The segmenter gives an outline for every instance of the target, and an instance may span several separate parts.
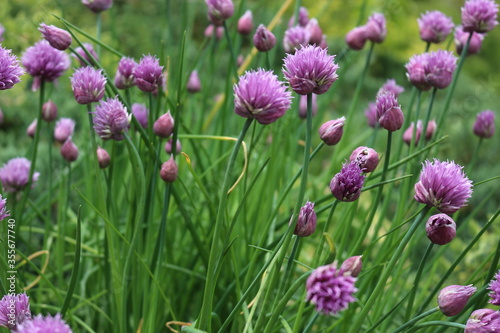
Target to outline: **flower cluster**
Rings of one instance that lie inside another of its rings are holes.
[[[420,54],[412,56],[409,61],[405,66],[407,70],[407,77],[412,84],[423,91],[433,88],[442,89],[446,88],[451,82],[456,66],[457,58],[449,51],[438,50],[438,51]]]
[[[365,177],[359,164],[355,161],[349,163],[345,163],[342,168],[341,171],[334,176],[330,183],[330,189],[332,193],[335,198],[341,201],[347,202],[351,202],[357,200],[361,194],[361,191],[364,184]]]
[[[29,178],[31,163],[28,159],[22,157],[18,157],[10,160],[0,169],[0,180],[2,183],[5,192],[14,193],[23,190],[27,186],[29,182]],[[33,184],[38,180],[39,176],[39,172],[34,172],[32,178],[32,182]]]
[[[375,13],[370,16],[366,24],[362,26],[356,27],[347,33],[345,40],[348,47],[354,50],[361,50],[368,40],[375,43],[379,43],[383,42],[387,34],[386,24],[386,20],[384,15],[380,13]]]
[[[20,78],[24,73],[24,71],[20,65],[18,60],[16,56],[11,53],[11,50],[6,49],[0,46],[0,90],[10,89],[16,84],[20,82]]]
[[[452,30],[454,26],[452,19],[439,11],[429,11],[421,15],[422,16],[417,20],[419,26],[420,36],[423,41],[430,43],[439,43],[445,40]]]
[[[127,132],[131,117],[122,103],[116,98],[109,98],[96,105],[95,112],[93,112],[93,127],[98,136],[105,140],[111,139],[119,141],[123,139],[123,133]]]

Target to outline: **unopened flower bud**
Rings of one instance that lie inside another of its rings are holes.
[[[229,19],[234,13],[234,5],[232,0],[205,0],[208,8],[208,17],[212,23],[218,26],[222,25],[223,21]]]
[[[29,137],[34,138],[36,132],[37,124],[37,119],[34,119],[30,125],[28,127],[26,132]]]
[[[106,150],[100,147],[98,147],[97,150],[97,157],[99,165],[100,168],[103,169],[109,166],[110,162],[110,156]]]
[[[48,41],[51,46],[59,50],[64,50],[68,49],[71,44],[72,40],[70,33],[65,30],[56,27],[52,25],[49,26],[43,23],[41,23],[38,29],[42,34],[44,38]]]
[[[191,93],[195,93],[200,91],[201,89],[201,83],[197,70],[193,70],[190,75],[187,84],[187,91]]]
[[[404,122],[404,116],[402,112],[396,97],[393,93],[385,92],[377,96],[376,104],[377,114],[377,118],[380,126],[392,132],[400,129]]]
[[[451,242],[456,235],[456,224],[452,218],[445,214],[436,214],[429,218],[426,224],[426,232],[428,237],[433,244],[443,245]]]
[[[73,134],[75,126],[75,121],[69,118],[61,118],[61,119],[57,121],[55,126],[54,133],[54,139],[59,142],[63,143]]]
[[[243,35],[249,35],[253,28],[253,21],[252,12],[248,9],[244,14],[238,21],[238,32]]]
[[[314,210],[314,204],[308,201],[301,209],[299,215],[297,223],[295,227],[294,234],[300,237],[307,237],[311,235],[315,232],[316,228],[317,218],[316,214]]]
[[[175,181],[177,177],[178,173],[178,166],[172,156],[169,160],[163,163],[160,172],[160,176],[165,182],[170,183]]]
[[[82,3],[92,11],[96,13],[99,13],[108,9],[112,6],[113,2],[113,0],[82,0]]]
[[[322,125],[319,129],[319,134],[321,139],[328,145],[334,145],[338,143],[342,137],[343,133],[343,127],[345,123],[345,116],[337,119],[328,121]]]
[[[375,13],[371,16],[370,16],[366,25],[366,35],[367,39],[373,42],[378,43],[382,43],[385,38],[387,33],[386,26],[386,20],[383,14],[379,13]]]
[[[359,26],[361,27],[356,27],[347,33],[346,37],[345,38],[346,43],[350,49],[355,50],[361,50],[364,46],[367,40],[366,34],[366,30],[365,26]]]
[[[265,26],[261,24],[257,29],[253,39],[254,46],[260,51],[262,52],[266,52],[270,50],[274,47],[276,43],[276,39],[273,33],[268,30]]]
[[[58,114],[58,110],[56,105],[50,100],[42,105],[42,119],[47,122],[51,122],[55,120]]]
[[[166,142],[165,146],[165,150],[168,154],[172,154],[172,138],[171,138]],[[176,153],[177,155],[180,151],[181,153],[182,147],[180,142],[177,138],[176,145]]]
[[[172,135],[174,128],[174,120],[169,111],[167,113],[163,115],[154,123],[153,128],[154,133],[158,136],[162,138],[167,138]]]
[[[490,110],[486,110],[481,112],[477,115],[477,117],[473,127],[474,134],[482,138],[488,138],[492,137],[495,131],[495,113]]]
[[[323,35],[322,29],[321,29],[317,20],[318,19],[312,18],[307,24],[305,28],[309,31],[310,36],[309,43],[312,44],[320,45],[322,41]]]
[[[340,269],[344,272],[349,274],[354,277],[358,276],[362,268],[362,256],[354,256],[345,260],[342,264]]]
[[[426,140],[430,140],[436,131],[437,128],[437,124],[435,120],[432,120],[428,122],[427,128],[426,132],[425,137]]]
[[[78,157],[79,152],[77,147],[73,142],[70,136],[61,147],[60,152],[62,156],[66,161],[71,162],[75,162]]]
[[[467,303],[470,297],[475,293],[477,289],[471,285],[466,286],[458,285],[450,285],[450,286],[443,288],[440,292],[438,296],[438,302],[439,308],[443,314],[449,317],[457,315],[463,310]]]
[[[350,161],[358,164],[361,169],[364,173],[368,173],[374,171],[377,166],[379,162],[379,155],[374,149],[362,146],[355,149],[352,153],[350,157]]]

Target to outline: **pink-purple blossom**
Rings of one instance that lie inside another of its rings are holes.
[[[455,238],[456,234],[456,224],[454,220],[449,216],[445,214],[435,214],[430,217],[426,223],[426,232],[427,236],[432,243],[440,245],[444,245],[450,242]]]
[[[201,82],[197,70],[193,70],[190,75],[186,87],[188,92],[192,93],[196,93],[200,91],[201,89]]]
[[[96,13],[99,13],[103,11],[107,10],[112,7],[113,1],[114,0],[82,0],[82,3],[92,11]]]
[[[490,299],[489,303],[494,304],[492,305],[500,306],[500,269],[496,274],[494,278],[490,282],[488,286],[488,290],[490,290],[490,291],[489,295]]]
[[[232,0],[205,0],[208,8],[208,17],[214,25],[222,25],[223,21],[229,19],[234,13],[234,5]]]
[[[0,222],[6,218],[6,217],[10,216],[10,211],[7,210],[6,203],[7,199],[6,198],[2,198],[2,196],[0,193]]]
[[[96,62],[92,59],[94,59],[99,62],[99,59],[97,53],[94,49],[91,43],[83,43],[84,49],[82,47],[78,47],[74,50],[80,57],[76,56],[75,54],[72,54],[73,57],[77,58],[81,66],[86,66],[89,64],[93,66],[97,65]],[[86,53],[88,52],[92,57],[91,57]],[[85,61],[79,58],[83,58]],[[84,51],[86,50],[87,52]]]
[[[294,230],[294,234],[300,237],[307,237],[311,235],[315,232],[316,228],[317,218],[316,214],[314,210],[314,203],[307,201],[305,205],[301,208],[298,219],[297,223]]]
[[[283,41],[283,47],[286,53],[295,53],[296,49],[298,49],[308,44],[310,40],[310,33],[305,27],[299,26],[295,26],[286,30]]]
[[[439,11],[428,11],[425,13],[421,14],[421,17],[417,19],[419,27],[420,35],[421,39],[426,42],[431,43],[439,43],[445,40],[452,30],[454,26],[452,19]]]
[[[257,29],[253,37],[253,43],[256,48],[261,52],[266,52],[270,50],[275,46],[276,42],[276,38],[273,33],[268,30],[263,24],[260,24]]]
[[[23,69],[20,65],[18,58],[12,54],[11,50],[4,48],[0,44],[0,90],[10,89],[16,84],[20,82],[20,77],[25,73]]]
[[[50,26],[43,23],[41,23],[38,29],[42,34],[42,35],[49,43],[53,47],[59,50],[65,51],[64,50],[68,49],[72,42],[72,38],[69,32],[51,25]]]
[[[25,322],[30,321],[31,317],[31,313],[30,309],[29,298],[26,293],[22,293],[14,296],[10,294],[5,295],[0,301],[0,327],[6,327],[10,329],[15,332],[19,333],[20,331],[16,329]],[[14,319],[11,318],[12,310],[10,309],[14,309]],[[30,333],[37,332],[35,331],[30,331]]]
[[[396,98],[402,93],[405,91],[404,87],[400,86],[396,83],[395,79],[388,79],[379,90],[378,89],[377,95],[381,94],[385,92],[389,92],[394,94]]]
[[[474,124],[473,129],[474,134],[482,138],[491,138],[495,131],[495,113],[490,110],[486,110],[479,113]]]
[[[381,13],[374,13],[369,17],[367,22],[365,26],[365,30],[366,38],[371,41],[375,43],[382,43],[386,36],[387,35],[386,22],[385,16]]]
[[[50,315],[45,316],[45,317],[40,314],[36,316],[31,320],[24,321],[17,329],[17,333],[35,333],[33,332],[42,333],[47,333],[51,332],[56,333],[72,333],[72,330],[62,318],[62,316],[58,313],[53,317]]]
[[[457,315],[463,310],[467,303],[470,297],[476,292],[477,288],[473,287],[473,285],[461,286],[463,285],[451,285],[446,287],[441,290],[438,296],[438,304],[439,308],[443,314],[449,317]]]
[[[135,85],[135,81],[134,68],[138,65],[133,58],[126,57],[122,57],[119,62],[117,71],[115,75],[114,81],[115,85],[118,89],[126,89],[131,87]]]
[[[361,194],[362,188],[364,184],[365,177],[362,170],[358,164],[354,161],[352,162],[344,164],[340,172],[335,175],[332,179],[330,183],[330,189],[333,196],[337,199],[341,201],[347,202],[351,202],[357,200]]]
[[[340,118],[328,121],[321,125],[318,131],[321,139],[326,145],[332,146],[337,144],[341,140],[343,133],[343,126],[344,128],[346,117],[340,117]]]
[[[77,69],[71,78],[71,84],[75,99],[80,104],[89,104],[94,102],[98,102],[103,98],[105,91],[106,79],[102,73],[102,69],[96,69],[87,65],[86,67],[81,67]]]
[[[481,309],[473,311],[471,315],[467,321],[464,333],[493,333],[500,332],[500,311],[491,309]]]
[[[367,108],[366,108],[364,113],[368,123],[369,127],[375,128],[376,127],[378,122],[377,119],[377,112],[376,103],[369,103]]]
[[[461,9],[463,30],[467,32],[474,32],[483,33],[492,30],[498,23],[497,19],[498,9],[498,4],[491,0],[467,0]]]
[[[364,26],[359,26],[361,27],[356,27],[351,30],[346,34],[345,41],[349,48],[353,50],[361,50],[364,46],[365,45],[367,40],[366,31],[366,27]]]
[[[132,115],[133,114],[139,123],[143,128],[147,128],[148,126],[148,117],[149,111],[145,104],[135,103],[131,106]]]
[[[368,173],[374,171],[377,166],[379,162],[379,155],[374,149],[363,146],[360,146],[353,151],[350,156],[350,162],[358,164],[363,173]]]
[[[376,101],[377,119],[381,127],[382,127],[392,132],[400,129],[404,122],[404,116],[401,110],[400,106],[396,97],[393,93],[386,91],[379,95],[378,94]]]
[[[238,21],[238,32],[243,35],[247,35],[250,34],[253,28],[253,18],[251,10],[247,10],[240,18]]]
[[[127,113],[126,107],[116,98],[109,98],[102,101],[95,107],[95,112],[93,112],[93,127],[97,135],[104,140],[112,139],[118,141],[123,139],[123,133],[127,131],[130,123],[131,115]]]
[[[29,176],[31,165],[31,161],[25,158],[21,157],[17,157],[10,160],[6,163],[0,169],[0,180],[2,183],[4,191],[10,193],[14,193],[23,190],[28,184],[29,180]],[[34,172],[32,178],[32,185],[38,180],[39,176],[39,172]]]
[[[73,119],[69,118],[61,118],[61,119],[57,121],[55,126],[54,133],[54,139],[59,142],[63,143],[73,134],[75,126],[75,122]]]
[[[450,84],[452,80],[453,74],[456,68],[456,63],[458,59],[450,51],[438,50],[437,51],[428,53],[427,61],[425,67],[426,81],[433,87],[438,89],[442,89],[446,88]]]
[[[139,64],[134,68],[133,73],[136,79],[136,84],[139,89],[146,92],[152,92],[157,91],[158,87],[162,85],[163,75],[162,71],[164,67],[159,65],[159,59],[154,56],[148,55],[144,55],[140,60]]]
[[[460,55],[465,46],[468,39],[469,39],[470,33],[463,31],[462,26],[457,26],[455,29],[454,39],[456,48],[456,52]],[[473,32],[470,40],[469,45],[467,52],[468,55],[476,54],[480,51],[484,37],[484,34]]]

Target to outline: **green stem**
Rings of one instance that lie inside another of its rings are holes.
[[[430,116],[432,111],[433,104],[437,90],[437,88],[433,88],[429,105],[424,123],[423,122],[422,132],[420,136],[420,140],[419,142],[420,148],[423,148],[425,145],[427,130],[428,125],[430,120]]]
[[[456,328],[463,330],[467,327],[466,326],[462,324],[452,322],[442,321],[430,321],[428,322],[422,323],[415,326],[416,329],[415,329],[411,331],[415,331],[419,329],[431,326],[442,326]]]
[[[403,325],[397,328],[393,333],[396,333],[404,331],[407,328],[412,326],[418,321],[423,318],[435,313],[439,311],[439,307],[435,307],[415,317],[407,322]]]
[[[96,32],[96,38],[99,42],[101,40],[102,24],[102,15],[100,11],[99,13],[97,13]],[[96,52],[99,59],[101,56],[101,48],[100,43],[97,43],[96,48]]]
[[[299,16],[301,4],[301,0],[296,0],[295,5],[294,11],[293,24],[292,26],[296,26],[299,20]]]
[[[406,320],[409,320],[410,316],[412,312],[413,305],[418,288],[419,282],[421,278],[425,264],[430,254],[434,244],[430,241],[429,244],[423,257],[419,265],[417,273],[415,277],[414,284],[408,302],[408,306],[406,312]]]
[[[325,235],[326,234],[336,208],[340,200],[334,199],[334,201],[329,212],[327,219],[325,223],[318,243],[319,245],[313,259],[313,267],[317,267],[319,264],[323,250],[324,246],[323,247],[323,242]]]
[[[470,163],[468,167],[468,171],[467,173],[469,178],[471,178],[472,172],[474,171],[474,167],[477,161],[477,160],[479,153],[480,148],[482,144],[483,139],[484,138],[480,137],[477,145],[476,148],[473,153],[473,156]]]
[[[230,51],[232,63],[230,65],[233,69],[234,71],[235,79],[239,79],[238,78],[237,57],[236,56],[233,47],[231,38],[229,32],[226,22],[227,21],[223,21],[223,25],[226,38],[228,43],[228,47]]]
[[[347,119],[351,119],[351,116],[355,109],[356,109],[361,91],[363,87],[365,78],[368,71],[369,66],[375,44],[375,43],[371,42],[370,48],[366,58],[365,64],[362,72],[360,77],[357,82],[356,88],[349,108],[346,117]]]
[[[314,324],[314,323],[319,316],[319,312],[315,312],[314,316],[311,319],[308,323],[306,327],[304,329],[303,333],[307,333],[311,329]]]

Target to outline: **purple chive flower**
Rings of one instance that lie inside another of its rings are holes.
[[[13,86],[21,81],[20,78],[25,72],[20,65],[19,61],[16,56],[11,53],[11,50],[3,48],[0,44],[0,90],[11,89]]]
[[[274,47],[276,43],[276,39],[273,33],[268,30],[263,24],[260,24],[256,31],[255,35],[253,37],[253,43],[254,45],[258,50],[262,52],[266,52],[270,50]]]
[[[307,237],[311,235],[315,232],[316,228],[317,217],[314,208],[314,203],[307,201],[305,205],[301,208],[298,219],[297,223],[294,230],[294,234],[300,237]]]
[[[463,31],[462,26],[457,26],[455,29],[455,33],[454,38],[456,49],[457,54],[461,54],[469,37],[470,33]],[[484,37],[482,33],[473,32],[472,37],[470,41],[467,53],[469,55],[479,53]]]
[[[386,19],[382,13],[375,13],[370,16],[365,26],[366,30],[365,31],[367,39],[373,42],[378,43],[382,43],[385,38],[387,34],[386,25]]]
[[[8,211],[6,207],[6,203],[7,199],[1,197],[3,196],[0,193],[0,221],[4,220],[6,217],[10,216],[10,211]]]
[[[463,310],[467,303],[470,297],[476,292],[477,288],[473,287],[473,285],[461,286],[463,285],[451,285],[446,287],[441,290],[438,296],[438,302],[439,308],[443,314],[449,317],[457,315]]]
[[[70,62],[69,58],[65,52],[53,48],[46,40],[42,40],[26,50],[22,57],[22,63],[26,69],[26,71],[34,78],[32,89],[34,92],[38,89],[42,81],[47,82],[55,81],[59,77],[69,68]]]
[[[234,112],[239,115],[246,118],[255,118],[261,124],[269,124],[274,122],[279,118],[283,116],[290,107],[291,103],[291,92],[287,90],[283,82],[279,81],[277,76],[271,71],[265,71],[263,68],[256,71],[247,71],[244,75],[239,77],[239,82],[235,84],[233,89],[235,98],[234,102],[235,106]]]
[[[498,23],[497,19],[498,9],[498,4],[491,0],[467,0],[461,9],[462,17],[462,24],[464,32],[474,32],[483,33],[492,30]]]
[[[103,75],[101,69],[95,69],[92,67],[87,66],[76,69],[76,70],[71,78],[72,89],[76,100],[79,104],[89,104],[95,102],[99,102],[103,98],[105,91],[106,79]]]
[[[157,119],[153,125],[153,132],[158,136],[162,138],[167,138],[171,136],[174,130],[174,120],[172,116],[171,115],[170,111],[166,111],[168,112],[164,114]]]
[[[24,293],[13,296],[10,294],[5,295],[0,301],[0,327],[6,327],[10,329],[15,332],[21,332],[17,330],[21,324],[31,319],[31,312],[30,310],[29,297]]]
[[[28,184],[31,163],[28,159],[21,157],[11,159],[5,164],[0,169],[0,180],[2,183],[5,192],[11,193],[15,193],[24,189]],[[39,172],[33,172],[32,182],[33,186],[39,177]]]
[[[68,49],[71,44],[72,40],[70,33],[65,30],[56,27],[52,25],[48,25],[41,23],[38,29],[42,34],[43,38],[47,40],[51,46],[59,50],[63,51]]]
[[[187,91],[191,93],[195,93],[200,91],[201,89],[201,82],[197,70],[193,70],[190,75],[187,84]]]
[[[486,110],[481,112],[477,115],[477,117],[473,127],[474,134],[482,138],[488,138],[492,137],[495,131],[495,113],[490,110]]]
[[[376,105],[377,115],[377,119],[381,127],[382,127],[392,132],[400,129],[404,122],[404,116],[402,112],[396,97],[393,93],[389,92],[385,92],[377,96]]]
[[[148,117],[149,111],[146,106],[146,105],[138,103],[134,103],[131,107],[132,114],[133,114],[139,123],[143,128],[147,128],[148,126]]]
[[[375,128],[376,127],[378,122],[377,119],[377,112],[376,103],[369,103],[368,107],[365,110],[365,115],[367,119],[368,125],[373,128]]]
[[[113,1],[114,0],[82,0],[82,4],[89,8],[92,12],[99,13],[103,11],[107,10],[112,7]]]
[[[430,217],[426,223],[426,230],[427,236],[432,243],[440,245],[444,245],[450,242],[455,238],[456,234],[456,223],[452,218],[445,214],[437,214]]]
[[[450,84],[452,80],[453,74],[456,68],[457,57],[453,56],[452,52],[440,50],[428,53],[427,62],[425,66],[426,81],[433,87],[440,89],[444,89]]]
[[[82,47],[78,47],[74,50],[79,56],[86,60],[89,64],[93,66],[98,65],[90,58]],[[83,45],[87,51],[96,61],[100,61],[97,54],[92,45],[92,44],[87,43],[83,43]],[[81,60],[80,58],[73,54],[71,55],[76,58],[77,58],[81,66],[87,66],[86,62]]]
[[[389,92],[394,94],[396,98],[402,93],[405,91],[404,87],[397,85],[396,81],[393,79],[388,79],[384,85],[378,90],[377,95],[381,94],[385,92]]]
[[[208,8],[208,17],[213,24],[218,26],[222,25],[223,21],[229,19],[234,13],[234,3],[230,0],[205,0]]]
[[[98,136],[105,140],[113,139],[114,140],[119,141],[123,139],[123,133],[127,132],[131,117],[127,112],[126,107],[116,98],[109,98],[96,105],[95,112],[93,112],[93,127]]]
[[[368,173],[374,171],[377,166],[379,162],[379,155],[374,149],[363,146],[360,146],[354,150],[351,154],[350,158],[350,162],[358,164],[363,173]]]
[[[295,26],[290,28],[285,31],[285,35],[283,41],[283,46],[286,53],[295,53],[295,50],[299,48],[308,44],[310,40],[310,32],[304,27],[299,26]]]
[[[362,173],[360,166],[354,162],[344,164],[340,172],[336,174],[330,183],[330,189],[334,197],[340,201],[349,202],[355,201],[359,198],[364,183],[365,177]]]
[[[410,58],[408,63],[405,66],[407,70],[407,76],[409,80],[414,86],[423,91],[429,90],[432,86],[427,82],[426,77],[426,67],[428,59],[428,52],[423,54],[415,55]]]
[[[355,286],[356,278],[350,274],[346,274],[342,269],[338,269],[334,263],[316,268],[308,278],[306,284],[306,289],[307,293],[306,300],[316,305],[316,310],[321,313],[328,315],[333,315],[342,310],[347,308],[349,304],[355,301],[353,294],[358,290]]]
[[[99,166],[102,169],[106,168],[110,163],[110,156],[108,152],[104,149],[100,147],[98,147],[96,152]]]
[[[303,119],[307,119],[307,95],[300,95],[299,110],[299,117]],[[317,114],[318,107],[317,102],[317,95],[313,93],[312,98],[312,114],[313,116]]]
[[[59,142],[63,143],[73,134],[75,126],[75,121],[69,118],[62,118],[56,122],[54,133],[54,139]]]
[[[491,309],[480,309],[473,312],[467,321],[464,333],[493,333],[500,332],[500,311],[496,311]]]
[[[47,122],[51,122],[55,120],[57,118],[58,112],[57,106],[55,104],[52,100],[48,100],[50,101],[45,102],[42,107],[42,119]]]
[[[288,23],[288,27],[291,27],[297,25],[304,27],[308,24],[309,20],[309,15],[308,11],[305,7],[301,6],[299,9],[299,15],[298,20],[299,21],[295,22],[295,15],[293,15],[290,19]]]
[[[314,44],[319,46],[321,44],[323,37],[323,32],[319,25],[319,24],[316,18],[312,18],[307,24],[305,28],[309,33],[310,37],[309,42],[310,44]]]
[[[61,154],[64,159],[69,162],[74,162],[78,158],[79,152],[77,147],[73,142],[70,136],[62,146],[61,145],[60,152]]]
[[[489,291],[490,289],[489,297],[492,299],[488,302],[496,306],[500,306],[500,269],[496,274],[494,279],[490,281],[488,288]]]
[[[430,43],[440,43],[445,40],[450,33],[454,26],[452,19],[439,11],[428,11],[420,16],[422,17],[417,19],[419,27],[420,32],[420,36],[423,41]]]
[[[247,10],[244,14],[238,21],[238,32],[243,35],[249,35],[253,28],[253,18],[251,10]]]
[[[353,50],[362,50],[367,40],[366,32],[366,28],[365,26],[361,26],[359,27],[355,27],[355,28],[351,30],[346,34],[345,41],[349,48]]]
[[[141,90],[147,92],[153,92],[158,89],[158,87],[162,85],[162,81],[163,73],[162,74],[163,66],[159,66],[159,60],[154,56],[148,55],[144,55],[141,59],[138,65],[134,68],[133,72],[134,76],[135,74],[137,87]]]
[[[126,89],[131,87],[135,85],[135,81],[134,70],[138,64],[132,58],[126,57],[122,57],[119,62],[117,71],[115,75],[114,81],[115,85],[118,89]]]
[[[419,181],[415,185],[415,194],[414,198],[418,202],[433,206],[443,213],[450,214],[454,213],[466,204],[472,193],[472,181],[468,179],[463,171],[463,167],[453,162],[444,162],[434,159],[433,162],[426,160],[423,166]]]
[[[175,161],[171,155],[170,159],[162,164],[160,172],[160,176],[162,180],[168,183],[171,183],[175,181],[178,175],[178,167]]]
[[[354,256],[347,259],[342,263],[340,270],[351,275],[351,276],[356,277],[359,275],[362,269],[362,257],[361,255],[359,256]]]
[[[55,332],[60,333],[72,333],[71,329],[62,318],[58,312],[53,318],[50,314],[45,317],[40,314],[35,317],[31,320],[24,321],[23,324],[19,325],[16,332],[19,333],[32,333],[36,332],[41,333]]]
[[[333,120],[328,121],[321,125],[319,129],[319,134],[322,141],[327,145],[332,146],[337,144],[341,140],[343,133],[343,128],[345,123],[346,117],[340,117],[340,118]]]
[[[283,72],[291,87],[295,92],[301,95],[306,95],[310,93],[321,94],[325,93],[338,78],[336,71],[339,67],[334,61],[335,57],[327,54],[327,51],[318,46],[309,45],[300,49],[294,54],[288,54],[284,61],[284,67]]]

